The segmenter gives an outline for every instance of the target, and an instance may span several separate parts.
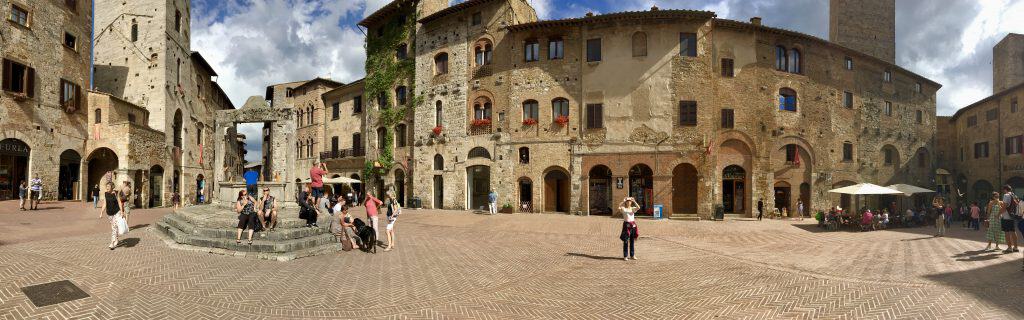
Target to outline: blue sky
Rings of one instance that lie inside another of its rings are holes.
[[[192,11],[192,49],[201,52],[220,74],[218,81],[235,104],[240,106],[250,95],[262,95],[267,84],[326,76],[346,83],[364,76],[363,32],[355,26],[358,21],[391,0],[194,0]],[[1024,33],[1024,0],[897,0],[897,64],[945,85],[938,93],[937,109],[940,115],[950,115],[958,109],[991,94],[992,70],[992,47],[1008,32]],[[793,30],[828,39],[828,0],[528,0],[542,19],[577,17],[592,11],[597,14],[631,10],[647,10],[654,5],[666,9],[690,9],[714,11],[718,17],[745,21],[754,16],[761,16],[765,25]],[[257,139],[249,144],[260,145]],[[243,128],[243,133],[255,129]],[[248,155],[258,157],[258,151]]]

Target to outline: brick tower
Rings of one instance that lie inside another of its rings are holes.
[[[1021,83],[1024,82],[1024,35],[1014,33],[1010,33],[1001,40],[997,45],[993,47],[993,93],[997,93]]]
[[[829,12],[830,17],[829,40],[835,43],[881,59],[891,63],[895,63],[895,0],[830,0]]]

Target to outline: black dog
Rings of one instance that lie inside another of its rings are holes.
[[[361,242],[359,244],[360,248],[366,252],[376,253],[376,242],[377,242],[375,229],[367,225],[360,219],[356,218],[353,222],[356,228],[357,234],[357,241]]]

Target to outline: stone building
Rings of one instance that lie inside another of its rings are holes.
[[[852,48],[807,35],[761,25],[759,17],[743,22],[716,18],[712,11],[658,10],[616,13],[540,22],[527,1],[471,0],[447,7],[447,1],[394,1],[360,23],[368,29],[368,57],[401,56],[404,49],[415,47],[415,82],[381,81],[368,62],[367,97],[413,87],[413,117],[396,124],[411,125],[411,163],[400,162],[403,148],[396,148],[395,166],[412,176],[400,187],[393,169],[386,183],[421,199],[426,207],[459,209],[484,207],[489,189],[498,192],[500,204],[521,212],[559,212],[607,215],[626,194],[637,198],[647,214],[657,205],[663,206],[665,215],[710,215],[718,204],[728,213],[750,215],[758,199],[768,207],[793,209],[800,200],[809,208],[824,209],[831,205],[853,206],[851,199],[828,194],[826,190],[859,182],[934,185],[935,94],[940,85],[891,63],[892,58],[869,47]],[[846,32],[874,32],[881,36],[879,47],[894,48],[884,35],[894,32],[894,7],[881,0],[878,6],[864,6],[867,15],[886,18],[869,30],[858,26],[831,31],[839,38]],[[373,136],[392,131],[373,118],[385,118],[389,95],[371,100],[365,120],[368,150],[387,143]],[[374,44],[375,37],[390,39],[391,26],[404,26],[416,5],[417,22],[414,42]],[[852,8],[831,11],[833,20],[846,18]]]
[[[2,76],[0,95],[0,200],[18,199],[18,184],[36,176],[43,181],[43,199],[85,199],[85,189],[82,183],[83,155],[87,154],[86,143],[91,131],[87,121],[88,104],[86,100],[88,86],[91,44],[90,37],[92,9],[90,1],[26,0],[1,1],[0,14],[5,20],[0,25],[0,52]]]
[[[9,20],[0,27],[0,55],[3,59],[3,84],[0,117],[0,200],[16,197],[16,184],[34,175],[41,178],[44,186],[43,199],[87,199],[88,187],[105,183],[104,176],[113,182],[132,181],[139,196],[136,206],[157,206],[167,204],[171,192],[181,192],[185,203],[198,202],[198,192],[208,192],[204,179],[214,169],[206,148],[212,141],[212,110],[233,107],[220,87],[210,79],[217,74],[199,54],[188,49],[188,1],[98,1],[95,5],[95,41],[91,41],[93,1],[6,1],[0,11]],[[90,52],[95,52],[94,90],[89,90]],[[184,179],[191,187],[182,187]]]
[[[319,155],[320,160],[326,163],[329,173],[329,177],[347,177],[361,181],[365,164],[365,150],[363,136],[365,119],[363,109],[364,80],[360,79],[322,94],[323,104],[326,108],[325,116],[322,122],[324,134],[321,141],[323,148]],[[361,184],[356,184],[351,187],[361,192]],[[339,189],[333,191],[337,193],[349,191]]]
[[[997,76],[992,86],[999,88],[992,95],[959,109],[954,115],[939,122],[938,131],[951,136],[947,139],[953,142],[942,145],[950,161],[940,169],[950,172],[952,189],[948,190],[951,200],[976,201],[983,206],[992,191],[999,191],[1001,185],[1011,185],[1017,194],[1024,193],[1024,113],[1020,104],[1024,99],[1024,77],[1008,71],[1018,70],[1024,60],[1024,42],[1020,34],[1009,34],[994,47],[993,74]]]
[[[895,64],[895,0],[829,0],[829,7],[830,21],[829,40],[834,43],[880,59],[891,64]]]

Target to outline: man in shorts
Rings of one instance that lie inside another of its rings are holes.
[[[312,192],[312,196],[314,199],[313,203],[319,205],[324,194],[323,180],[323,176],[328,173],[326,166],[323,162],[315,161],[313,167],[309,171],[311,182]]]
[[[1014,197],[1012,189],[1009,185],[1005,185],[1002,189],[1003,193],[1002,198],[1003,203],[1007,205],[1000,209],[1000,226],[1005,235],[1007,245],[1007,249],[1002,252],[1004,253],[1019,252],[1015,224],[1014,216],[1016,212],[1012,214],[1007,210]],[[1016,210],[1020,210],[1019,206]]]
[[[30,210],[38,210],[38,206],[41,200],[42,196],[42,181],[40,177],[35,177],[31,179],[30,186],[31,194],[29,200]]]

